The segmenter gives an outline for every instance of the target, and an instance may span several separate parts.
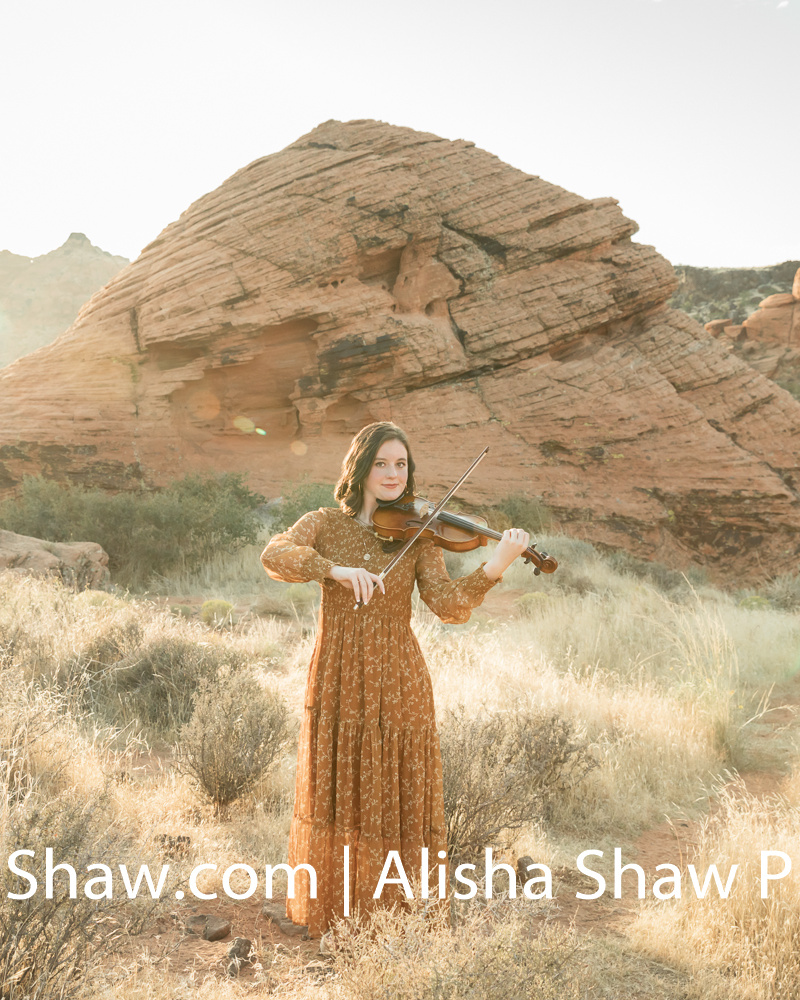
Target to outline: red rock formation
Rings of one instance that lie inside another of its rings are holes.
[[[676,284],[672,267],[651,248],[630,242],[636,227],[610,198],[589,201],[517,170],[472,145],[371,121],[325,123],[281,152],[252,163],[188,209],[84,307],[73,327],[56,342],[0,372],[0,487],[12,488],[26,471],[118,487],[142,477],[157,484],[192,470],[248,470],[252,486],[274,495],[302,476],[332,481],[352,433],[369,420],[393,418],[411,434],[422,481],[435,497],[486,443],[491,452],[461,495],[478,504],[517,490],[541,495],[572,533],[683,565],[694,557],[722,573],[752,576],[796,568],[800,522],[796,437],[800,421],[800,404],[728,351],[686,315],[664,307]]]
[[[770,295],[760,303],[757,311],[747,318],[744,324],[748,333],[748,338],[768,344],[796,349],[800,347],[800,270],[797,271],[792,292]]]
[[[64,245],[49,253],[32,259],[0,250],[0,367],[52,341],[71,325],[84,302],[129,262],[126,258],[112,255],[91,244],[83,233],[72,233]]]
[[[761,301],[756,311],[740,325],[733,325],[730,320],[714,320],[704,325],[705,329],[715,337],[723,335],[734,343],[729,348],[735,347],[737,351],[755,369],[790,390],[795,397],[800,397],[800,268],[795,275],[792,292],[773,294]]]

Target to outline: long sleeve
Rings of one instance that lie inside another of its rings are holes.
[[[416,563],[416,579],[421,599],[444,623],[455,624],[468,622],[472,609],[479,606],[488,592],[499,580],[491,581],[483,571],[483,563],[469,575],[451,580],[446,568],[442,549],[425,539]]]
[[[261,561],[268,575],[273,579],[285,582],[303,582],[316,581],[322,584],[334,563],[320,555],[314,548],[324,515],[322,508],[304,515],[289,529],[272,537],[261,556]]]

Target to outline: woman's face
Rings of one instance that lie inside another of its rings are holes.
[[[380,447],[373,462],[372,469],[363,484],[364,500],[396,500],[405,492],[408,476],[408,457],[405,445],[396,438],[384,442]]]

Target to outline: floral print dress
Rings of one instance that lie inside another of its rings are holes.
[[[426,539],[417,539],[384,581],[385,595],[376,588],[369,603],[356,611],[353,591],[325,576],[332,566],[364,567],[378,574],[394,556],[383,551],[384,540],[338,508],[322,508],[304,515],[293,527],[271,539],[261,557],[270,578],[290,582],[319,581],[322,591],[317,638],[309,669],[299,747],[295,803],[289,843],[289,865],[311,864],[317,876],[317,899],[310,898],[308,877],[300,873],[295,881],[295,898],[287,900],[287,914],[295,923],[308,925],[310,936],[320,936],[335,918],[344,915],[344,846],[349,846],[349,912],[369,910],[389,852],[398,851],[409,880],[420,879],[421,848],[428,847],[430,868],[440,863],[438,851],[446,851],[441,762],[430,676],[410,623],[414,582],[424,603],[445,623],[464,623],[494,585],[480,567],[466,577],[450,580],[441,549]],[[400,885],[388,885],[380,898],[384,902],[403,897]],[[400,876],[395,865],[389,877]]]

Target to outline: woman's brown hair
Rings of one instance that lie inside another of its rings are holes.
[[[414,476],[415,463],[412,456],[408,439],[404,431],[393,422],[376,422],[362,428],[355,436],[343,461],[341,474],[335,488],[334,495],[343,511],[350,516],[358,515],[363,503],[363,483],[368,477],[380,447],[387,441],[398,440],[405,446],[408,458],[408,472],[407,491],[414,492],[416,488]]]

